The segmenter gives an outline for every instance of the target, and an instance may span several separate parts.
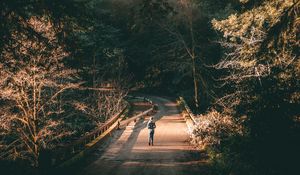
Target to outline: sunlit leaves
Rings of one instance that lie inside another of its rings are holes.
[[[241,136],[244,132],[244,131],[243,127],[240,122],[235,119],[231,116],[222,114],[214,110],[213,110],[211,111],[210,111],[206,114],[198,116],[197,124],[195,127],[193,131],[192,137],[192,141],[195,145],[201,149],[207,148],[207,146],[218,146],[222,140],[223,140],[231,136],[240,134]]]

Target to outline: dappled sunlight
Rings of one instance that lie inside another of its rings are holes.
[[[108,170],[114,168],[114,166],[118,166],[119,171],[134,170],[140,167],[148,168],[155,167],[165,168],[170,167],[184,168],[185,166],[198,165],[206,163],[200,156],[200,153],[189,144],[188,139],[188,135],[186,131],[187,128],[183,117],[177,113],[173,114],[170,112],[175,112],[167,106],[160,105],[161,111],[157,114],[155,114],[154,118],[157,128],[156,126],[154,137],[154,146],[148,146],[148,128],[146,128],[146,124],[150,116],[146,116],[143,121],[142,119],[136,122],[131,122],[117,139],[109,146],[101,157],[87,168],[86,170],[92,174],[95,169],[100,167]],[[172,107],[172,102],[162,103],[159,98],[151,97],[155,102],[163,104],[170,104]]]
[[[7,175],[188,175],[292,175],[299,174],[300,140],[300,38],[300,0],[36,0],[0,0],[0,174]]]

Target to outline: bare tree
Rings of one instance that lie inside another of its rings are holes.
[[[97,89],[97,87],[92,89],[90,89],[90,95],[85,98],[85,99],[78,101],[71,102],[74,107],[74,108],[80,111],[93,121],[97,123],[97,125],[100,125],[105,121],[114,115],[122,110],[125,106],[125,101],[123,100],[126,95],[127,95],[128,91],[117,82],[108,83],[104,83],[104,81],[98,85],[102,88]],[[102,90],[105,86],[109,86],[107,85],[111,86],[112,90],[108,91],[104,91]]]
[[[68,54],[58,40],[56,36],[59,29],[54,27],[53,23],[45,16],[31,16],[28,20],[20,19],[23,26],[26,30],[12,30],[11,35],[10,42],[5,44],[1,57],[0,68],[0,98],[3,105],[0,114],[1,126],[2,134],[9,134],[13,140],[7,139],[5,144],[15,148],[15,155],[23,159],[27,159],[31,161],[32,165],[38,166],[38,158],[41,149],[47,147],[49,142],[63,137],[72,133],[59,126],[64,122],[61,120],[56,120],[52,117],[60,115],[63,111],[59,107],[58,98],[65,90],[78,87],[79,85],[74,78],[74,71],[65,67],[62,61]]]

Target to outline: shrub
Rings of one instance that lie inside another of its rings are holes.
[[[238,134],[238,135],[242,135],[243,133],[243,128],[240,121],[239,121],[231,116],[219,113],[219,112],[213,109],[214,110],[212,110],[206,114],[198,116],[198,122],[193,131],[192,136],[192,143],[194,144],[201,149],[204,149],[208,147],[206,146],[215,147],[219,145],[220,145],[221,140],[223,140],[231,136]]]

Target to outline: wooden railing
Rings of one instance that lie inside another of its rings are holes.
[[[156,111],[157,106],[155,105],[154,105],[153,101],[148,98],[144,97],[132,96],[126,96],[129,98],[133,98],[142,100],[147,102],[151,104],[151,108],[147,109],[147,110],[140,113],[134,116],[120,122],[119,127],[123,127],[127,125],[129,125],[127,124],[133,121],[136,121],[137,119],[142,117],[145,116],[150,115]]]
[[[73,163],[82,157],[93,148],[98,143],[104,138],[117,128],[124,126],[133,121],[139,118],[150,114],[155,111],[156,107],[150,99],[143,97],[139,97],[129,96],[127,97],[133,98],[140,99],[147,102],[151,104],[151,108],[136,115],[128,119],[122,121],[124,114],[128,112],[129,103],[124,107],[122,111],[116,114],[107,121],[101,126],[92,132],[69,144],[59,147],[55,150],[49,151],[51,156],[46,158],[51,160],[51,166],[58,167],[68,166],[68,165]],[[9,149],[0,157],[7,157],[11,153],[13,153],[14,149]]]
[[[95,139],[96,140],[101,140],[96,138],[100,137],[103,138],[117,127],[118,122],[123,118],[123,115],[127,109],[127,105],[126,105],[121,112],[120,112],[116,114],[103,124],[103,125],[96,129],[92,132],[77,140],[69,144],[55,150],[51,157],[52,157],[52,164],[58,166],[65,165],[63,164],[68,164],[68,161],[74,157],[78,156],[78,154],[83,154],[87,150],[85,149],[90,149],[95,143],[91,145]]]
[[[189,117],[191,121],[192,121],[194,125],[197,124],[196,116],[195,116],[187,104],[183,97],[179,97],[179,104],[182,108],[184,112],[185,111],[187,115],[187,117]]]
[[[119,127],[121,128],[129,124],[130,122],[135,121],[140,118],[144,116],[146,116],[150,114],[154,111],[154,106],[152,107],[151,108],[136,115],[132,117],[131,117],[128,119],[121,121]]]
[[[55,159],[51,161],[53,162],[60,167],[67,166],[78,160],[95,147],[95,145],[105,138],[106,136],[112,134],[110,133],[116,129],[128,124],[128,123],[137,119],[138,118],[149,114],[155,110],[155,106],[151,100],[147,98],[141,97],[127,96],[131,98],[141,99],[150,103],[151,104],[151,108],[138,114],[137,115],[130,118],[122,121],[123,117],[123,115],[128,108],[129,104],[119,113],[115,115],[110,119],[103,125],[94,131],[76,141],[65,147],[56,152],[56,156],[54,156]]]
[[[187,104],[183,97],[179,97],[178,104],[182,111],[182,114],[185,119],[190,137],[193,137],[194,132],[193,134],[194,129],[198,122],[197,119],[196,115],[194,114],[193,113]]]
[[[59,147],[54,150],[44,150],[40,153],[43,154],[48,151],[48,153],[46,159],[51,159],[51,165],[48,166],[55,166],[55,167],[63,165],[73,161],[72,159],[75,159],[85,152],[87,151],[85,150],[92,148],[96,143],[95,141],[99,142],[102,139],[116,128],[118,127],[118,123],[120,122],[123,117],[125,112],[129,110],[128,109],[129,104],[127,103],[125,107],[122,110],[122,111],[116,114],[104,123],[103,125],[96,129],[92,132],[76,140],[69,144]],[[9,148],[4,152],[0,156],[1,159],[4,159],[13,154],[17,148],[17,147],[12,147],[14,148]],[[21,143],[18,147],[22,147]]]

